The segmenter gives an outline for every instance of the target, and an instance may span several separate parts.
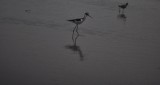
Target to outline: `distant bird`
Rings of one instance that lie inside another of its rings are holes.
[[[118,5],[119,9],[119,13],[120,13],[120,9],[122,9],[122,13],[123,13],[125,8],[127,8],[128,4],[129,3],[125,3],[125,4]]]
[[[77,25],[75,27],[73,30],[74,33],[75,29],[76,29],[77,34],[78,32],[78,25],[82,24],[86,19],[87,15],[88,16],[92,18],[88,12],[86,12],[85,14],[84,12],[84,17],[83,18],[79,18],[68,20],[67,21],[71,22]]]
[[[25,12],[30,13],[32,12],[30,11],[32,10],[28,9],[26,10],[25,11]]]

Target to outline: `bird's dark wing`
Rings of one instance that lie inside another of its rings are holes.
[[[120,7],[124,6],[123,5],[122,3],[121,5],[117,5]]]
[[[81,18],[77,18],[79,19],[76,19],[66,20],[72,22],[78,21],[81,21],[83,19]]]
[[[128,4],[126,3],[127,4],[123,4],[117,5],[122,8],[126,8]]]

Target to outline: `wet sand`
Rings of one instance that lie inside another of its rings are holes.
[[[0,84],[3,85],[160,85],[160,38],[159,39],[160,33],[160,8],[158,0],[129,0],[129,5],[123,14],[119,14],[117,6],[120,2],[125,2],[125,0],[107,0],[44,0],[1,0],[0,3],[0,51],[0,63],[1,72],[0,70],[1,79]],[[93,19],[87,18],[85,22],[79,26],[79,36],[71,34],[75,25],[65,20],[82,17],[84,12],[89,12]]]

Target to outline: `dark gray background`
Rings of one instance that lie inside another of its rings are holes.
[[[160,12],[160,0],[0,0],[0,85],[160,85]],[[66,46],[73,46],[72,37],[72,29],[74,28],[74,24],[66,21],[68,19],[83,17],[84,12],[89,12],[93,19],[87,18],[85,22],[79,26],[79,31],[80,35],[77,39],[77,46],[79,46],[79,50],[75,52],[70,49],[66,48]],[[118,4],[127,2],[130,4],[125,11],[126,18],[119,15],[118,10]]]

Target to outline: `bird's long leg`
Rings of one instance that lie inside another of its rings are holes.
[[[77,25],[76,25],[73,30],[72,36],[73,44],[75,42],[74,37],[74,32],[77,27]]]
[[[74,33],[74,32],[77,27],[77,24],[73,30],[73,35]]]
[[[122,14],[124,14],[124,8],[122,11]]]
[[[72,40],[74,44],[74,30],[72,34]]]
[[[77,41],[77,40],[79,36],[79,34],[77,34],[77,36],[75,38],[75,46]]]
[[[76,31],[79,36],[78,29],[78,24],[76,30]]]

